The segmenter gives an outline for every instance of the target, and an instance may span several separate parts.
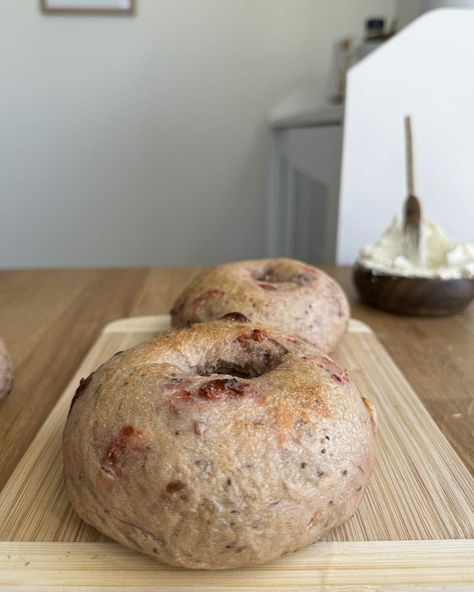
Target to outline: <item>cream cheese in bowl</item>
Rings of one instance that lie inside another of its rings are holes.
[[[401,220],[396,216],[390,225],[376,242],[361,249],[358,260],[358,264],[375,272],[405,277],[411,277],[445,279],[474,278],[474,243],[468,243],[458,244],[449,238],[438,225],[427,219],[422,220],[420,231],[419,256],[417,260],[410,259],[407,254],[408,250]]]

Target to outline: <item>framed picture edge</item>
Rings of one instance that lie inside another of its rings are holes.
[[[136,11],[136,0],[129,0],[130,6],[127,8],[91,8],[87,7],[83,8],[52,8],[48,6],[48,0],[40,0],[40,9],[43,14],[80,14],[85,15],[89,14],[94,15],[98,14],[109,15],[135,15]]]

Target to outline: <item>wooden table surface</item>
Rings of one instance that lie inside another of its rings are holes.
[[[1,489],[104,325],[114,319],[131,316],[160,314],[168,312],[176,296],[198,270],[194,268],[164,268],[154,269],[0,271],[0,334],[8,345],[15,364],[15,384],[12,394],[0,403],[1,452],[0,457],[0,485]],[[328,268],[329,273],[338,279],[346,290],[352,303],[352,316],[368,323],[375,331],[467,467],[474,474],[474,304],[461,315],[435,319],[394,316],[369,308],[357,302],[350,280],[350,270],[346,268]]]

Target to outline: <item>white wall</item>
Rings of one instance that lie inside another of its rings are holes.
[[[421,12],[421,0],[398,0],[398,6],[397,17],[400,27],[404,27],[415,18],[419,16]]]
[[[137,0],[138,14],[132,17],[40,15],[37,0],[0,0],[0,267],[191,264],[204,264],[230,259],[263,255],[263,214],[267,142],[266,115],[274,104],[296,86],[326,74],[333,40],[347,33],[359,34],[367,14],[393,15],[395,0]]]

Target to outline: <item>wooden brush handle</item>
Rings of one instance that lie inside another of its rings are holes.
[[[405,121],[406,156],[407,178],[407,183],[408,195],[415,195],[415,190],[414,171],[413,152],[412,129],[411,120],[410,116],[405,116],[404,123]]]

